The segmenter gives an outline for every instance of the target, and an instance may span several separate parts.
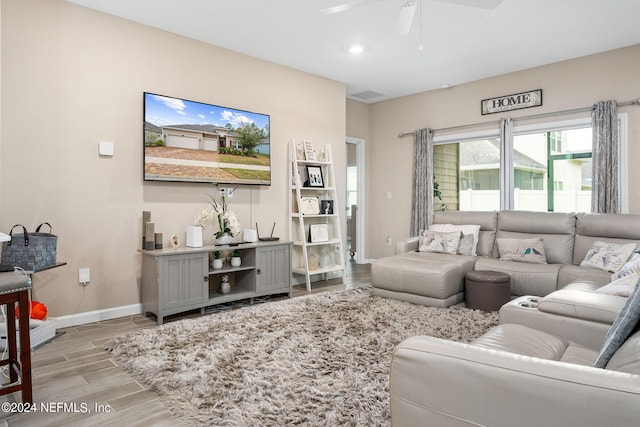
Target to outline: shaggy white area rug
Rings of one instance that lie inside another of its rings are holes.
[[[213,426],[274,426],[297,425],[324,426],[388,426],[390,422],[388,381],[391,355],[395,346],[403,340],[414,335],[427,335],[466,342],[478,337],[498,321],[497,313],[486,313],[457,306],[446,309],[422,306],[374,296],[369,287],[359,289],[294,298],[165,324],[159,327],[134,331],[110,340],[105,345],[118,363],[158,393],[170,410],[189,424]]]

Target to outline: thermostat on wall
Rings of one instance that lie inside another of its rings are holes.
[[[114,152],[114,147],[113,142],[107,141],[101,141],[99,144],[99,155],[104,156],[113,156]]]

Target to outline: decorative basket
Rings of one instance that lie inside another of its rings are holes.
[[[52,229],[51,224],[44,222],[37,227],[35,232],[29,233],[23,225],[19,224],[13,226],[9,234],[11,237],[11,241],[2,243],[2,253],[1,264],[16,267],[20,267],[28,271],[34,271],[56,264],[57,235],[51,234]],[[49,233],[40,232],[42,225],[47,225],[50,229]],[[22,227],[22,233],[13,234],[13,230],[17,227]]]

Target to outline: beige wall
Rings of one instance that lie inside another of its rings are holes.
[[[393,243],[408,236],[410,225],[411,185],[414,138],[408,137],[400,138],[397,134],[427,127],[435,129],[483,122],[508,117],[518,117],[541,113],[587,107],[598,101],[611,99],[626,101],[640,97],[640,80],[637,76],[640,65],[640,45],[509,74],[446,89],[432,91],[372,104],[367,118],[366,114],[348,115],[347,129],[362,129],[368,120],[370,138],[367,142],[368,191],[367,196],[367,258],[379,258],[393,253],[393,248],[385,245],[386,236],[391,236]],[[640,170],[632,166],[640,159],[640,106],[629,106],[619,110],[628,113],[629,135],[629,212],[640,214]],[[535,89],[543,89],[543,107],[487,116],[480,115],[480,101],[485,99]],[[350,123],[352,119],[362,121],[358,124]],[[386,197],[391,192],[391,201]]]
[[[266,230],[276,221],[275,235],[287,238],[287,142],[293,138],[334,144],[338,188],[344,188],[345,85],[276,65],[57,0],[2,0],[1,27],[2,33],[0,175],[0,230],[7,232],[13,224],[22,223],[33,229],[40,221],[49,221],[58,237],[58,259],[68,265],[35,275],[34,298],[45,303],[53,317],[140,303],[140,261],[141,211],[150,209],[157,231],[181,236],[204,206],[215,186],[173,183],[143,183],[142,109],[143,91],[151,92],[264,113],[271,115],[272,187],[239,187],[230,205],[244,227],[259,221]],[[98,143],[102,140],[112,141],[116,148],[114,158],[99,158]],[[78,285],[78,268],[91,267],[91,283],[85,290]]]

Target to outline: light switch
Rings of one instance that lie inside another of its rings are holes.
[[[386,196],[388,200],[391,200],[392,198],[392,194],[389,190],[389,192],[387,192]]]
[[[99,155],[102,156],[113,156],[114,154],[114,147],[113,142],[107,141],[101,141],[99,144]]]

